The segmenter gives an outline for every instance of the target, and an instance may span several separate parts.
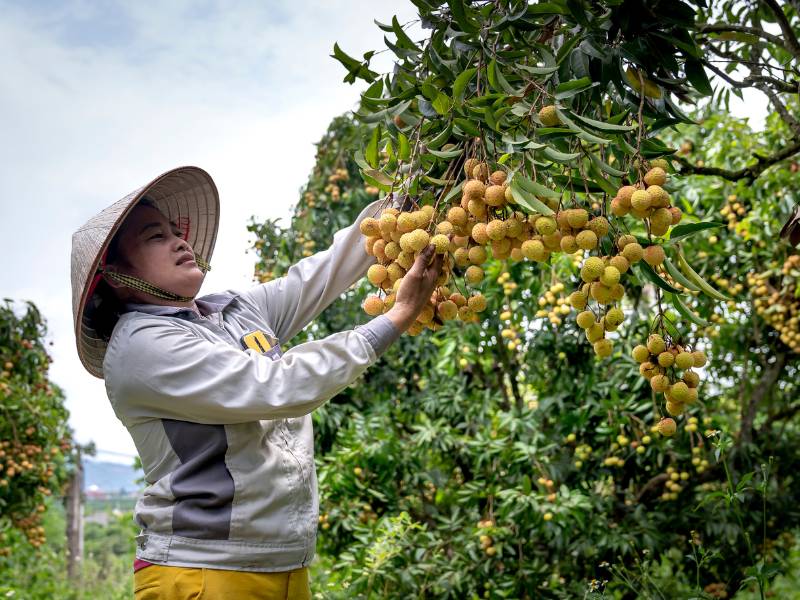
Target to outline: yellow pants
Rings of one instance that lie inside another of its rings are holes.
[[[199,568],[190,568],[156,565],[152,565],[134,572],[134,600],[311,600],[307,567],[292,571],[276,573],[265,573]]]

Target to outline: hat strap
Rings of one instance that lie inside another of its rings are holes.
[[[181,296],[163,289],[137,277],[133,276],[106,270],[103,266],[98,269],[98,275],[103,274],[121,284],[132,289],[139,291],[164,300],[182,302],[188,302],[193,300],[195,296]],[[195,261],[200,269],[205,273],[210,270],[210,265],[203,259],[199,257],[195,257]]]

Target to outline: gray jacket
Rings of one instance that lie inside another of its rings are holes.
[[[279,348],[364,275],[375,259],[367,255],[358,223],[377,211],[377,201],[364,209],[355,224],[336,233],[331,247],[293,265],[285,276],[240,293],[213,294],[195,300],[202,316],[186,308],[130,304],[113,331],[104,363],[106,390],[116,414],[129,431],[140,455],[147,485],[135,507],[135,520],[142,529],[137,538],[137,558],[157,564],[268,572],[289,570],[308,565],[314,556],[318,505],[311,412],[357,379],[400,334],[386,315],[377,316],[365,325],[295,346],[284,353]]]

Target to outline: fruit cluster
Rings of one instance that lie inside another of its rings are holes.
[[[800,288],[800,255],[791,255],[784,262],[780,269],[774,268],[759,274],[748,275],[747,282],[755,299],[753,304],[758,314],[772,327],[779,332],[781,341],[787,345],[793,352],[800,353],[800,302],[796,296],[796,290]]]
[[[691,369],[703,367],[707,361],[705,354],[698,350],[692,352],[677,344],[668,344],[660,334],[651,334],[645,345],[637,345],[632,352],[632,356],[639,364],[640,374],[649,381],[652,390],[656,393],[662,393],[666,402],[665,411],[672,417],[681,415],[687,406],[697,401],[698,395],[699,375]],[[676,423],[671,417],[664,417],[657,426],[659,433],[665,436],[674,435],[676,428]]]

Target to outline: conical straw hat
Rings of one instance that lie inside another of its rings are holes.
[[[165,216],[179,225],[196,255],[209,262],[214,248],[219,220],[219,200],[217,188],[209,174],[198,167],[179,167],[161,175],[148,184],[129,194],[89,220],[73,234],[71,260],[72,307],[78,354],[84,366],[93,375],[103,379],[103,364],[107,343],[95,332],[87,315],[97,305],[97,295],[93,293],[99,277],[98,270],[104,259],[109,243],[135,205],[146,195]]]

